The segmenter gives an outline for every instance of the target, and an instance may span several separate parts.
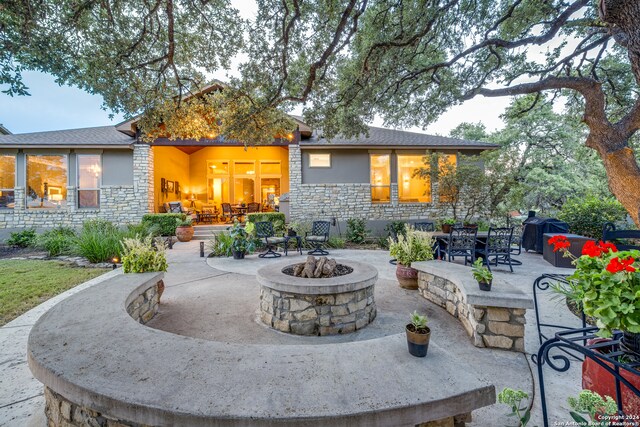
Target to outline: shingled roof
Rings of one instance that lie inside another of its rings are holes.
[[[134,138],[116,130],[115,126],[103,126],[99,127],[27,133],[22,134],[0,135],[0,148],[29,147],[64,147],[99,146],[118,147],[129,146],[134,142]]]
[[[497,144],[478,141],[460,139],[431,135],[420,133],[374,127],[369,127],[369,137],[362,135],[356,138],[346,138],[339,136],[330,139],[322,138],[316,131],[311,138],[300,142],[301,147],[323,147],[330,146],[337,147],[344,146],[348,147],[359,146],[402,147],[430,147],[443,149],[447,148],[460,149],[489,149],[498,148]]]

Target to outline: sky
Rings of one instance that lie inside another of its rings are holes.
[[[29,71],[23,74],[24,83],[29,87],[30,96],[12,97],[0,92],[0,123],[13,133],[21,133],[111,125],[115,125],[124,119],[121,115],[116,115],[110,120],[110,112],[101,109],[102,96],[92,95],[75,87],[59,86],[53,76],[41,72]],[[479,97],[452,108],[425,130],[418,128],[404,128],[408,130],[448,136],[451,129],[463,122],[483,122],[489,131],[504,127],[499,117],[510,102],[510,98],[487,98]],[[232,0],[231,2],[245,19],[255,18],[257,8],[254,0]],[[226,75],[215,73],[211,76],[224,81]],[[382,126],[382,119],[377,119],[371,125]],[[299,109],[293,112],[299,114],[301,110]]]

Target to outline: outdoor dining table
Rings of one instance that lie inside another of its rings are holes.
[[[437,241],[439,245],[441,254],[444,254],[447,245],[449,241],[450,234],[441,231],[431,232],[432,235]],[[484,248],[486,241],[488,237],[488,231],[478,231],[476,238],[476,249]]]

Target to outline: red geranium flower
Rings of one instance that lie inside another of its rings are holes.
[[[553,245],[554,247],[553,251],[556,252],[560,250],[568,249],[569,248],[571,244],[567,238],[565,237],[567,236],[560,235],[556,235],[548,240],[548,244]]]
[[[619,258],[615,257],[616,258],[612,258],[606,268],[606,270],[613,274],[622,271],[635,272],[636,268],[631,265],[636,261],[632,256],[621,261]]]
[[[583,247],[582,251],[582,255],[586,255],[590,257],[598,257],[602,255],[603,251],[601,246],[597,245],[595,241],[588,240]]]
[[[612,243],[609,243],[600,241],[599,245],[602,249],[604,251],[610,250],[612,252],[616,252],[618,251],[616,246]]]

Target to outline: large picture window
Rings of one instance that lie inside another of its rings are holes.
[[[309,154],[309,167],[327,168],[331,167],[331,157],[330,153],[317,153],[315,154]]]
[[[67,155],[26,155],[26,175],[27,179],[26,200],[26,206],[30,209],[53,209],[66,206],[67,192]]]
[[[398,155],[398,192],[399,202],[408,203],[426,203],[431,202],[431,185],[430,176],[427,174],[423,176],[418,175],[417,171],[428,167],[423,161],[424,155]]]
[[[16,155],[0,155],[0,208],[14,208],[15,204],[14,194],[16,167]]]
[[[78,208],[99,208],[100,204],[100,189],[102,177],[101,155],[78,155],[78,175],[77,173],[78,180],[77,184],[78,190]]]
[[[372,202],[385,203],[390,203],[390,154],[370,154],[370,173],[371,195]]]

